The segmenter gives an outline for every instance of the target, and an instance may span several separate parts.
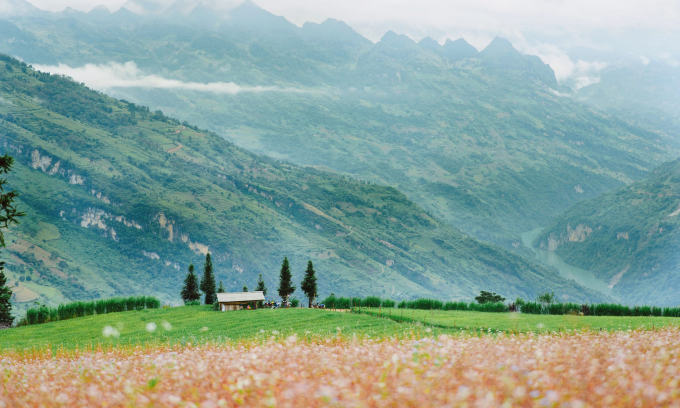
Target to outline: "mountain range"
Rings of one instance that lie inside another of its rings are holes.
[[[482,243],[430,215],[392,187],[381,186],[252,154],[216,135],[125,101],[118,101],[65,78],[34,71],[24,63],[2,55],[0,101],[0,145],[18,161],[9,182],[20,194],[20,207],[29,214],[9,235],[7,275],[16,285],[15,300],[20,303],[143,293],[153,293],[170,302],[178,302],[178,288],[191,261],[200,268],[205,253],[211,252],[218,279],[231,291],[255,283],[260,272],[274,293],[279,263],[287,255],[296,271],[293,278],[300,278],[307,259],[315,261],[322,294],[379,294],[397,299],[424,296],[467,299],[483,288],[496,288],[509,296],[532,297],[539,291],[553,289],[572,300],[602,299],[600,295],[560,278],[551,270],[491,244]]]
[[[418,42],[390,30],[375,44],[338,19],[298,26],[247,1],[224,8],[212,2],[131,0],[114,14],[101,6],[87,13],[69,9],[57,14],[38,10],[21,0],[11,0],[14,12],[0,19],[0,50],[46,71],[97,79],[91,86],[121,100],[103,99],[102,115],[86,116],[84,106],[65,98],[51,99],[66,87],[79,95],[91,94],[73,82],[50,79],[49,99],[42,93],[48,85],[6,90],[3,114],[20,115],[15,100],[42,115],[43,129],[52,129],[54,112],[70,120],[60,135],[70,141],[77,128],[103,133],[101,145],[82,142],[82,163],[97,162],[87,152],[95,149],[108,165],[122,159],[134,177],[113,181],[74,201],[64,200],[61,210],[74,215],[53,220],[54,207],[40,225],[28,222],[16,232],[27,246],[56,248],[59,239],[42,243],[37,237],[61,230],[59,222],[88,224],[85,231],[75,227],[73,239],[84,244],[93,225],[108,247],[108,265],[132,264],[168,300],[189,259],[199,263],[201,250],[219,248],[220,274],[235,289],[262,271],[273,285],[272,271],[285,253],[299,263],[312,254],[333,273],[324,290],[339,287],[365,294],[469,298],[476,290],[494,286],[509,296],[529,296],[553,288],[572,300],[609,299],[558,277],[555,271],[532,262],[533,252],[522,244],[521,233],[548,225],[536,244],[546,246],[551,234],[564,241],[583,202],[605,205],[605,195],[656,174],[654,169],[680,154],[672,90],[667,92],[662,115],[654,115],[654,89],[663,89],[663,70],[645,66],[645,84],[626,84],[630,68],[608,67],[608,80],[574,91],[556,80],[553,70],[538,57],[519,53],[507,39],[496,38],[481,52],[461,38],[440,43],[428,37]],[[97,265],[96,256],[72,249],[52,257],[88,266],[88,272],[63,272],[78,282],[59,289],[68,298],[133,291],[137,277],[118,287],[119,273]],[[212,182],[199,176],[216,170],[236,185],[246,185],[262,196],[282,197],[311,212],[263,212],[264,205],[223,186],[222,193],[239,197],[250,214],[234,215],[239,205],[210,201]],[[10,139],[25,155],[37,150],[38,161],[64,162],[66,153],[42,146],[46,130],[20,125],[31,141]],[[612,288],[618,300],[679,299],[649,283],[634,297],[624,275]],[[137,223],[132,232],[155,235],[112,244],[107,221],[120,217]],[[566,243],[554,251],[609,282],[620,271],[618,262],[606,266],[575,259]],[[39,214],[47,208],[30,183],[17,188],[27,190],[23,201]],[[183,182],[173,167],[179,158],[189,160],[195,180]],[[10,61],[28,78],[43,78],[27,65]],[[24,155],[18,172],[36,173],[33,161]],[[398,233],[380,220],[384,216],[405,228]],[[224,234],[222,227],[245,235],[242,242]],[[101,208],[99,193],[118,206]],[[123,209],[128,189],[137,202]],[[236,218],[212,223],[216,213]],[[644,248],[637,252],[638,264],[648,254]],[[74,172],[94,171],[84,163]],[[121,136],[134,147],[114,143]],[[175,223],[168,241],[168,219]],[[51,164],[40,170],[46,175],[53,171]],[[257,174],[261,167],[276,177]],[[192,231],[191,216],[200,221]],[[136,156],[144,145],[144,161]],[[167,176],[151,176],[152,169]]]
[[[678,155],[678,139],[595,110],[564,94],[550,67],[534,56],[521,54],[507,41],[498,37],[480,52],[461,39],[440,44],[428,38],[416,43],[407,37],[390,31],[375,45],[337,19],[297,26],[246,1],[229,11],[211,10],[206,3],[190,10],[185,7],[168,8],[162,13],[134,14],[124,7],[112,14],[99,8],[87,13],[67,11],[44,18],[25,17],[3,22],[0,33],[2,51],[34,64],[79,67],[89,64],[124,64],[132,60],[143,74],[181,82],[234,83],[240,86],[279,88],[271,92],[245,92],[235,95],[173,87],[112,87],[108,93],[217,132],[229,140],[252,151],[307,166],[317,166],[376,183],[394,186],[434,215],[472,235],[526,255],[532,255],[521,243],[519,233],[545,225],[557,214],[582,198],[590,198],[645,176],[652,168]],[[150,10],[152,2],[134,2]]]

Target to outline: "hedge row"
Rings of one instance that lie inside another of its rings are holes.
[[[323,300],[321,303],[325,305],[326,308],[335,309],[350,309],[355,307],[388,308],[395,308],[395,301],[388,299],[382,299],[375,296],[371,296],[364,298],[354,297],[350,298],[342,297],[336,297],[332,295]]]
[[[520,312],[528,314],[547,314],[551,315],[580,314],[587,316],[655,316],[680,317],[680,307],[670,308],[672,307],[628,306],[608,303],[598,304],[558,303],[547,305],[535,302],[525,302],[519,308]],[[516,309],[516,304],[461,302],[444,302],[435,299],[421,298],[422,299],[400,301],[397,307],[403,309],[472,311],[500,313],[509,312]],[[351,298],[330,296],[322,301],[326,308],[343,309],[348,309],[356,307],[389,308],[395,307],[395,301],[388,299],[383,299],[373,296],[362,298],[355,297]]]
[[[617,304],[590,304],[559,303],[548,305],[544,305],[534,302],[529,302],[521,305],[520,309],[522,313],[533,314],[546,314],[553,315],[576,314],[581,314],[585,316],[655,316],[680,317],[680,308],[665,307],[665,308],[645,306],[633,306],[633,307]]]
[[[134,296],[125,298],[113,298],[87,302],[79,301],[65,304],[61,304],[56,308],[49,307],[44,305],[34,308],[28,309],[25,317],[18,325],[31,325],[45,323],[51,321],[64,320],[91,315],[146,309],[155,309],[160,308],[161,302],[157,298],[150,296]]]

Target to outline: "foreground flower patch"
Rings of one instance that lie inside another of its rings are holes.
[[[428,338],[417,340],[354,340],[341,337],[312,342],[300,341],[293,337],[285,340],[226,345],[142,348],[126,348],[103,352],[39,353],[24,356],[4,355],[0,364],[3,379],[0,398],[0,406],[101,406],[116,407],[177,406],[194,407],[253,406],[257,407],[372,406],[440,407],[447,406],[493,407],[497,406],[622,407],[680,406],[680,346],[680,331],[676,329],[654,331],[583,333],[554,335],[470,336]]]

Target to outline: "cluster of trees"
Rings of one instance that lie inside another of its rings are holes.
[[[211,257],[209,253],[207,253],[202,275],[200,281],[196,275],[194,265],[190,264],[188,270],[180,295],[185,304],[192,304],[200,301],[202,291],[204,295],[204,303],[207,305],[214,304],[217,300],[217,293],[224,293],[225,289],[221,280],[217,288]],[[292,273],[289,261],[286,256],[282,263],[279,279],[278,295],[286,302],[291,295],[296,291],[296,287],[292,281]],[[316,273],[311,259],[308,263],[303,280],[300,285],[303,292],[309,299],[309,307],[311,307],[315,299],[318,295],[317,280]],[[267,289],[261,273],[260,273],[255,291],[262,291],[266,297]],[[247,292],[249,287],[244,286],[242,291]]]
[[[205,304],[212,304],[216,303],[218,290],[223,292],[224,288],[221,281],[219,288],[217,288],[210,253],[207,253],[204,265],[203,274],[199,282],[198,278],[195,273],[195,269],[193,263],[189,265],[187,275],[180,295],[185,304],[188,304],[199,301],[201,297],[200,291],[204,292],[204,300]]]

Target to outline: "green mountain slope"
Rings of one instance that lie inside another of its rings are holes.
[[[680,159],[662,165],[644,179],[596,198],[578,203],[557,218],[535,241],[535,245],[554,251],[571,264],[590,271],[609,282],[615,296],[628,303],[645,303],[677,305],[680,301],[680,226]]]
[[[321,166],[376,183],[394,186],[434,215],[477,237],[522,252],[520,233],[544,225],[570,205],[643,177],[653,168],[680,153],[677,141],[603,114],[557,92],[561,89],[549,67],[536,57],[521,54],[506,40],[496,39],[480,53],[463,40],[451,41],[442,46],[433,41],[416,42],[391,32],[374,45],[340,22],[332,21],[299,27],[246,1],[226,18],[207,18],[204,8],[188,15],[172,14],[151,18],[118,11],[107,18],[86,13],[55,14],[50,18],[16,18],[0,31],[0,51],[5,50],[32,63],[82,65],[135,62],[144,75],[156,75],[187,82],[234,82],[241,85],[293,88],[304,92],[266,92],[229,95],[179,89],[111,88],[107,93],[161,110],[170,115],[213,130],[248,150],[304,165]]]
[[[0,69],[0,145],[18,159],[10,183],[21,192],[21,204],[29,216],[11,235],[9,277],[18,282],[16,302],[31,302],[36,294],[49,301],[135,293],[157,294],[165,300],[178,301],[179,287],[190,261],[200,266],[208,249],[212,254],[218,277],[230,290],[253,285],[259,272],[263,274],[272,294],[275,290],[280,262],[285,255],[292,260],[295,281],[300,280],[307,258],[316,262],[322,293],[375,294],[394,297],[435,296],[442,298],[469,298],[480,289],[492,289],[511,296],[533,296],[538,290],[554,290],[574,300],[596,299],[600,296],[557,277],[555,273],[493,245],[481,243],[429,215],[394,188],[355,181],[343,176],[279,162],[249,153],[217,136],[126,102],[114,100],[63,77],[39,73],[22,63],[4,56]]]

